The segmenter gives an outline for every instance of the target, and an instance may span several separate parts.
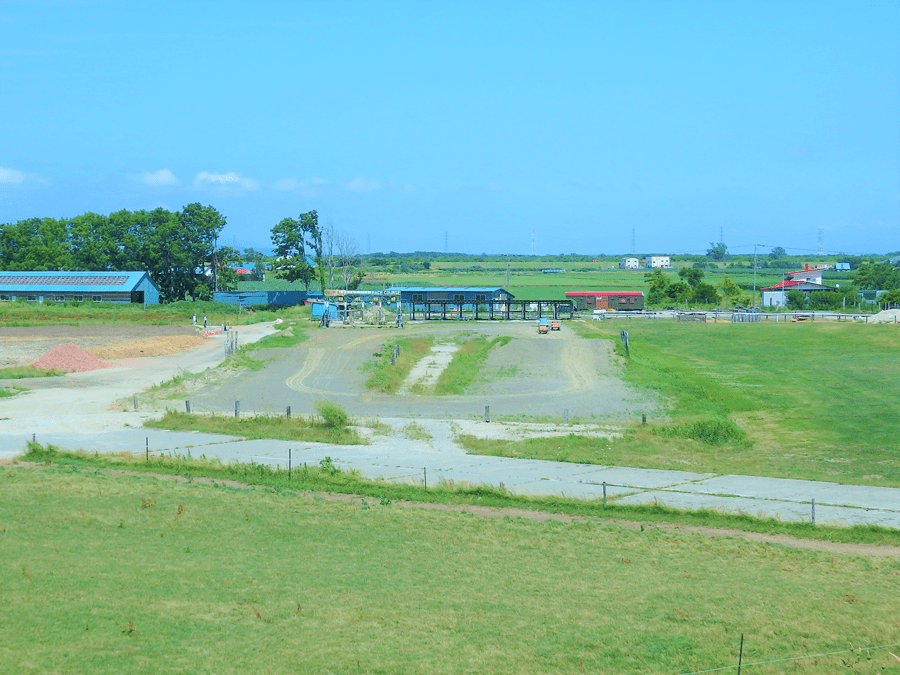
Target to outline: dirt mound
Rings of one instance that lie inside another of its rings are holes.
[[[207,343],[202,336],[196,335],[179,335],[146,339],[114,342],[108,345],[89,348],[89,352],[102,359],[117,359],[164,356],[182,352],[202,346]]]
[[[900,310],[896,309],[884,310],[868,318],[868,323],[900,323]]]
[[[109,367],[111,366],[72,342],[57,345],[52,348],[36,361],[30,365],[44,369],[54,369],[66,372],[85,372]]]

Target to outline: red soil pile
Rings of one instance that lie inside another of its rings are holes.
[[[55,369],[67,372],[83,372],[110,367],[110,365],[71,342],[57,345],[52,348],[30,365],[44,369]]]

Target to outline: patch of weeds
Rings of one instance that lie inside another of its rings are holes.
[[[370,418],[362,421],[359,426],[370,429],[375,433],[381,435],[388,435],[394,431],[391,426],[383,422],[377,418]]]
[[[320,472],[333,476],[337,475],[341,471],[338,467],[334,465],[332,458],[327,455],[324,459],[320,460],[319,464],[319,468]]]
[[[422,426],[415,422],[411,422],[404,427],[403,430],[405,437],[410,440],[418,440],[427,441],[432,439],[431,434]]]
[[[483,364],[486,360],[491,349],[504,346],[513,339],[509,336],[501,336],[490,340],[483,337],[477,337],[463,343],[454,355],[451,361],[439,377],[435,387],[435,395],[449,395],[462,394],[484,374]]]
[[[337,428],[342,429],[347,427],[349,423],[349,416],[345,410],[339,405],[333,402],[325,400],[320,400],[313,403],[316,411],[323,421],[324,426],[331,428]]]
[[[53,377],[65,375],[67,372],[59,369],[45,369],[32,366],[15,366],[17,367],[0,368],[0,379],[21,379],[47,377]]]
[[[663,437],[679,437],[693,439],[710,445],[719,446],[731,443],[738,445],[747,446],[751,445],[745,430],[730,420],[726,419],[707,418],[684,424],[653,427],[650,432]]]
[[[365,384],[366,389],[392,394],[396,393],[415,364],[429,352],[434,341],[434,337],[426,336],[394,340],[384,343],[378,351],[374,352],[371,359],[362,365],[362,370],[368,374]],[[391,365],[391,359],[396,346],[399,352],[395,362]]]

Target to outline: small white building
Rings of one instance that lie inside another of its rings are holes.
[[[801,270],[789,272],[787,274],[792,281],[803,281],[821,285],[822,283],[822,273],[823,269],[820,267],[810,268],[809,264],[805,264],[805,268]]]
[[[619,264],[619,268],[624,269],[640,269],[640,262],[638,258],[634,257],[626,257],[621,260]]]
[[[670,256],[666,255],[651,255],[646,258],[646,267],[653,269],[670,269],[671,265]]]

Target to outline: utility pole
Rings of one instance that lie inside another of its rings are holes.
[[[753,281],[753,307],[756,307],[756,285],[757,263],[757,250],[758,244],[754,244],[754,248]]]

